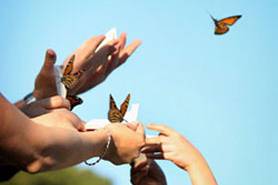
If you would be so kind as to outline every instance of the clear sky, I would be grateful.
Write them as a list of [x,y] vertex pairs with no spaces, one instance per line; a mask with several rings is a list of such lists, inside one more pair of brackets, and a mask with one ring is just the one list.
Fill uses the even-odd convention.
[[[272,185],[277,184],[278,128],[278,54],[277,45],[278,21],[278,0],[236,0],[232,1],[214,0],[207,1],[195,0],[173,0],[169,1],[155,0],[129,1],[125,0],[81,1],[66,0],[62,1],[18,1],[12,0],[0,2],[0,20],[1,26],[0,43],[1,59],[0,90],[12,103],[32,91],[34,79],[40,68],[47,48],[52,48],[58,53],[58,63],[62,63],[67,56],[85,40],[94,35],[104,33],[114,26],[120,31],[127,32],[129,41],[138,37],[144,43],[127,63],[117,70],[102,84],[81,96],[85,101],[83,105],[74,110],[84,120],[106,117],[108,106],[108,97],[111,92],[117,101],[122,101],[129,92],[132,96],[131,103],[140,103],[139,119],[145,124],[152,122],[165,123],[178,130],[200,149],[208,161],[219,183],[225,185],[261,185],[265,184]],[[116,167],[107,162],[102,162],[91,169],[112,179],[115,185],[129,184],[129,166]],[[217,18],[240,14],[244,15],[231,29],[225,36],[214,36],[214,24],[210,19],[208,12]],[[189,180],[186,174],[170,162],[160,162],[170,185],[189,184]]]

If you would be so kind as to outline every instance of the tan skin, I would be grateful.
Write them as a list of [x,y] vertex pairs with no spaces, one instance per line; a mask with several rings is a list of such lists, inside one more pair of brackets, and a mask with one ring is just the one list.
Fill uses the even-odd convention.
[[[78,117],[68,111],[69,107],[69,102],[61,97],[57,96],[56,87],[54,69],[54,65],[56,61],[56,53],[52,50],[47,50],[45,57],[44,63],[36,79],[33,94],[38,100],[30,104],[27,104],[23,101],[18,101],[15,105],[23,111],[27,116],[35,118],[32,121],[37,124],[43,126],[67,129],[79,131],[84,131],[84,124]],[[133,41],[130,45],[126,46],[126,34],[122,33],[118,40],[114,40],[104,46],[97,52],[94,51],[104,38],[104,35],[93,37],[87,41],[71,55],[75,54],[76,58],[75,61],[74,72],[85,69],[85,73],[79,81],[77,86],[70,90],[69,94],[74,95],[84,92],[94,87],[104,81],[110,73],[126,61],[129,56],[133,53],[140,44],[138,40]],[[122,138],[132,141],[128,137],[135,134],[125,127],[114,124],[105,128],[106,132],[103,132],[106,137],[100,137],[98,138],[107,141],[107,131],[111,132],[112,138],[111,148],[109,148],[108,153],[104,158],[115,164],[129,163],[139,155],[139,150],[144,141],[141,136],[135,137],[135,142],[129,143],[134,147],[127,148],[124,144],[125,142]],[[34,168],[30,171],[26,168],[29,172],[34,171],[34,172],[48,170],[49,170],[47,166],[45,170],[40,168],[34,170]],[[0,156],[0,163],[2,164],[3,160],[3,156]],[[63,65],[67,64],[67,59]],[[111,56],[109,60],[107,56]],[[84,133],[81,135],[89,135]],[[96,148],[94,152],[98,151]],[[54,163],[52,166],[56,166]]]
[[[139,155],[139,151],[144,143],[142,133],[134,131],[122,125],[118,124],[109,125],[103,129],[92,132],[80,132],[76,129],[68,129],[61,127],[50,127],[45,125],[49,124],[50,120],[57,124],[72,125],[73,128],[79,127],[82,122],[79,118],[69,111],[65,109],[63,115],[67,115],[61,120],[61,116],[57,116],[57,112],[51,112],[39,117],[32,119],[30,119],[21,112],[13,105],[6,100],[1,94],[0,96],[0,107],[1,111],[0,122],[0,158],[1,164],[6,164],[15,165],[30,173],[34,173],[63,168],[77,164],[89,158],[101,155],[103,151],[109,135],[112,135],[112,143],[116,148],[110,147],[105,158],[114,164],[120,164],[130,162]],[[130,141],[130,148],[125,147],[126,139]]]
[[[134,40],[130,45],[126,46],[126,34],[122,33],[119,38],[110,42],[106,45],[96,52],[96,49],[99,45],[105,38],[103,35],[95,36],[84,42],[76,51],[72,53],[69,57],[75,54],[74,69],[73,73],[81,70],[85,70],[81,78],[74,88],[69,90],[69,94],[73,95],[77,95],[93,88],[104,81],[109,75],[113,71],[126,61],[140,45],[142,43],[138,40]],[[37,100],[41,100],[57,95],[57,92],[55,78],[54,65],[56,61],[56,54],[52,49],[47,49],[45,56],[44,63],[39,73],[36,78],[33,93]],[[28,104],[27,105],[24,101],[20,101],[14,104],[29,116],[32,117],[40,115],[50,111],[43,107],[38,110],[35,110],[36,107],[41,107],[41,105],[36,103]],[[68,61],[66,59],[63,66],[65,67]],[[109,59],[108,56],[112,56]]]
[[155,166],[150,168],[147,163],[153,163],[153,161],[151,160],[160,159],[172,161],[176,165],[183,170],[188,172],[190,178],[193,185],[218,185],[206,161],[199,151],[184,137],[180,134],[174,130],[164,125],[152,124],[147,127],[150,129],[159,132],[159,135],[155,137],[146,139],[146,144],[141,151],[146,154],[149,162],[143,162],[141,166],[137,167],[133,167],[131,170],[131,180],[133,183],[133,185],[162,185],[166,185],[166,180],[160,178],[163,173],[161,169],[154,162]]
[[132,166],[131,171],[130,169],[131,183],[134,185],[167,185],[166,177],[165,176],[162,170],[159,166],[154,160],[151,159],[141,160],[140,163],[136,165],[138,166]]
[[[69,59],[74,53],[75,57],[73,73],[82,70],[86,70],[82,76],[79,80],[75,87],[69,90],[69,95],[77,95],[81,93],[85,92],[93,88],[104,81],[109,75],[113,71],[126,61],[139,46],[142,43],[138,40],[133,41],[130,45],[126,46],[126,34],[122,33],[118,39],[112,41],[106,45],[96,52],[96,50],[99,45],[105,38],[103,35],[95,36],[84,42],[77,50],[72,53],[64,63],[62,67],[65,67]],[[44,64],[39,74],[36,79],[33,94],[37,99],[43,99],[55,95],[57,95],[56,88],[54,72],[54,65],[56,61],[56,53],[52,50],[48,49],[46,53],[45,58]],[[112,56],[109,59],[108,56]]]

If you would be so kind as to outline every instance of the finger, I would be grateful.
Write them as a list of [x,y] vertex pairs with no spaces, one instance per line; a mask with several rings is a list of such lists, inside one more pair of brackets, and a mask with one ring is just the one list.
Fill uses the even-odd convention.
[[134,41],[124,49],[120,52],[119,57],[119,61],[120,59],[119,65],[123,64],[130,55],[132,55],[133,52],[141,45],[141,41],[140,40],[136,40]]
[[81,132],[85,132],[86,130],[85,126],[85,122],[84,122],[79,119],[76,120],[71,122],[72,126],[76,129]]
[[44,63],[42,67],[41,72],[46,73],[47,73],[51,70],[53,70],[54,65],[56,61],[56,53],[53,51],[55,50],[49,49],[46,51]]
[[77,130],[82,131],[80,132],[85,132],[86,130],[85,123],[86,125],[86,123],[82,121],[78,123],[77,126]]
[[112,53],[116,51],[116,49],[114,45],[112,45],[108,44],[104,46],[98,51],[97,52],[93,57],[92,55],[92,60],[90,60],[90,71],[94,72],[98,70],[99,67],[104,67],[102,66],[106,64],[107,62],[108,64],[108,56],[111,55],[112,55]]
[[145,133],[143,124],[140,124],[139,122],[137,129],[136,128],[136,133],[137,133],[144,136],[145,138]]
[[140,125],[137,123],[127,123],[126,126],[132,130],[135,131],[138,129],[136,128]]
[[64,112],[66,113],[65,116],[69,116],[68,117],[71,121],[72,126],[78,130],[79,131],[86,131],[85,126],[85,122],[80,119],[76,114],[69,111]]
[[175,133],[175,131],[167,126],[160,124],[149,124],[147,127],[148,129],[157,131],[164,135],[168,136],[174,133]]
[[135,163],[132,167],[132,172],[136,173],[137,172],[144,168],[147,164],[148,166],[148,160],[145,160],[141,162],[138,164],[138,162],[135,166]]
[[152,159],[156,159],[161,160],[165,159],[165,157],[163,153],[159,152],[154,152],[156,153],[146,153],[147,158]]
[[70,109],[70,102],[66,99],[60,96],[54,96],[52,97],[40,100],[39,102],[41,105],[43,107],[47,109],[52,109],[63,108]]
[[160,145],[161,144],[161,140],[159,136],[155,137],[148,138],[148,136],[145,140],[146,145]]
[[124,49],[126,42],[126,33],[123,32],[123,34],[122,32],[119,38],[120,48],[121,50]]
[[86,41],[80,48],[80,49],[84,49],[85,57],[86,58],[87,58],[92,54],[94,53],[97,48],[105,38],[105,36],[103,35],[97,35],[99,36],[95,36]]
[[162,149],[161,144],[156,144],[148,145],[148,144],[144,146],[141,150],[142,153],[149,153],[158,152],[162,152]]

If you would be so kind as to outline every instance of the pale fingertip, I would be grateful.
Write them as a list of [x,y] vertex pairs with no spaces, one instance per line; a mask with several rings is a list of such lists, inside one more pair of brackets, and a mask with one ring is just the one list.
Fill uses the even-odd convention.
[[120,37],[121,38],[128,36],[127,35],[127,33],[125,32],[121,32]]
[[80,123],[79,127],[79,131],[84,132],[86,131],[86,128],[84,123]]
[[107,37],[103,34],[98,35],[96,38],[101,39],[105,39]]
[[157,126],[157,124],[151,123],[150,122],[147,126],[148,129],[152,129],[153,127]]
[[133,41],[137,46],[137,47],[141,45],[142,43],[142,41],[138,39],[137,39]]

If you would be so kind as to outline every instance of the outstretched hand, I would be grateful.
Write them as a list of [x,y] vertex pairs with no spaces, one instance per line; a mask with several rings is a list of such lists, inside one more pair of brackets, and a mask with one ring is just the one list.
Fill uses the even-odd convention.
[[148,158],[155,159],[164,159],[172,161],[175,164],[179,167],[185,170],[187,170],[189,166],[193,164],[201,155],[197,149],[184,137],[180,134],[174,130],[164,125],[152,124],[148,126],[149,129],[154,130],[159,132],[159,135],[155,137],[150,138],[146,138],[146,145],[142,150],[142,152],[146,154]]
[[[126,34],[122,33],[118,39],[110,41],[110,42],[102,47],[97,51],[96,51],[98,47],[105,38],[105,36],[101,35],[93,37],[88,40],[84,43],[74,52],[70,56],[75,55],[74,66],[72,73],[74,73],[82,70],[84,72],[74,87],[68,90],[68,95],[77,95],[93,88],[104,81],[109,75],[113,71],[126,61],[131,54],[137,49],[137,48],[142,43],[138,40],[133,41],[130,45],[126,46]],[[38,100],[46,98],[57,95],[57,91],[55,79],[55,72],[54,65],[56,61],[56,54],[52,49],[48,49],[45,55],[44,63],[35,81],[35,86],[33,92],[33,94],[36,98]],[[64,61],[63,70],[70,58],[70,57]]]
[[[141,42],[138,40],[133,41],[130,45],[126,46],[126,34],[122,33],[119,38],[111,41],[107,44],[102,47],[98,50],[97,49],[98,47],[105,38],[105,36],[101,35],[91,38],[84,43],[74,52],[69,56],[75,55],[75,57],[73,73],[77,72],[81,70],[85,71],[74,88],[68,90],[70,95],[77,95],[93,88],[104,81],[108,77],[110,73],[126,61],[131,54],[137,49]],[[64,62],[64,67],[65,67],[70,57]]]

